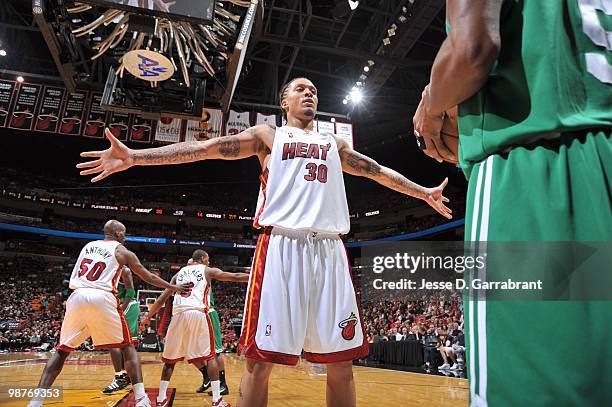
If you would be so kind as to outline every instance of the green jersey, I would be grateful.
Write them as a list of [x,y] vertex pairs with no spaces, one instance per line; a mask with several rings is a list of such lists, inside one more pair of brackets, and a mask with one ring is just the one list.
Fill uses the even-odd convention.
[[[120,283],[117,287],[117,296],[122,304],[124,300],[127,292],[127,290],[125,289],[125,285]],[[134,301],[134,297],[130,300]]]
[[209,285],[209,310],[214,310],[213,290],[212,285],[212,281]]
[[498,58],[486,83],[480,91],[459,106],[460,160],[467,176],[474,164],[513,145],[525,145],[544,135],[590,128],[612,127],[612,15],[608,14],[612,9],[612,1],[566,0],[545,1],[539,0],[505,0],[502,9],[500,22],[501,48]]

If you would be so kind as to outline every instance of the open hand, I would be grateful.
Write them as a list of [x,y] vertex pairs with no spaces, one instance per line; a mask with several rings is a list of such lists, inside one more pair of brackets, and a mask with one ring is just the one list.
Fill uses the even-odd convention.
[[452,219],[452,210],[445,205],[444,203],[450,200],[443,195],[443,191],[448,182],[448,178],[445,179],[439,186],[429,189],[425,198],[426,202],[439,213],[443,216],[448,219]]
[[126,170],[134,165],[130,154],[131,150],[114,136],[107,127],[104,134],[111,144],[108,149],[101,151],[95,151],[81,152],[80,157],[86,157],[97,158],[92,161],[79,163],[76,167],[80,169],[88,168],[80,172],[82,176],[101,173],[93,178],[90,182],[96,182],[101,180],[114,173]]

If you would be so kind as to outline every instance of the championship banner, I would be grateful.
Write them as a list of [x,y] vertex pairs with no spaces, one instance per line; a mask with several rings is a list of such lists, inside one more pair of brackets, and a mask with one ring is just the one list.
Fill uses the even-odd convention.
[[185,141],[205,140],[222,136],[223,120],[223,113],[221,110],[217,109],[204,108],[202,112],[202,119],[199,121],[187,121],[187,127]]
[[335,127],[333,122],[321,121],[320,119],[318,122],[318,133],[323,134],[327,133],[328,134],[335,134]]
[[181,136],[182,120],[174,118],[162,117],[157,123],[157,127],[155,137],[155,141],[167,143],[176,143],[180,142]]
[[89,137],[95,137],[99,138],[104,137],[104,129],[106,125],[107,112],[101,108],[102,94],[92,94],[86,118],[85,130],[83,135]]
[[133,117],[132,124],[130,128],[130,141],[144,143],[150,143],[151,141],[154,124],[153,120],[145,119],[137,115]]
[[44,89],[41,103],[38,112],[36,121],[35,130],[43,132],[47,132],[56,133],[59,125],[59,119],[62,105],[66,92],[66,88],[51,87],[47,86]]
[[0,80],[0,127],[6,127],[8,123],[9,113],[12,102],[16,84],[14,81]]
[[60,129],[59,133],[67,135],[80,135],[81,133],[82,124],[87,96],[87,92],[77,92],[69,94],[69,95],[65,104],[61,118]]
[[249,128],[250,124],[249,112],[244,112],[240,113],[230,110],[229,117],[226,126],[226,136],[235,135]]
[[353,124],[349,123],[336,122],[336,135],[341,138],[345,140],[349,145],[352,148],[354,148],[353,133]]
[[112,134],[117,138],[122,141],[127,141],[128,131],[130,127],[130,114],[117,112],[112,112],[112,113],[108,122],[108,127]]
[[273,126],[277,126],[276,115],[265,115],[258,113],[257,112],[256,125],[265,124],[267,124]]
[[187,120],[186,122],[185,141],[188,142],[208,140],[209,138],[206,132],[206,128],[204,127],[202,122],[198,120]]
[[11,128],[25,130],[31,130],[33,127],[35,107],[36,108],[41,91],[41,85],[22,83],[19,87],[9,126]]

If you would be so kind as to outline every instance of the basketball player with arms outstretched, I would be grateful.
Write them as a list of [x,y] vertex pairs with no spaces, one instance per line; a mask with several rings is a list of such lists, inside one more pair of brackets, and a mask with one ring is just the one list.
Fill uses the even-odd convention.
[[[162,407],[168,405],[167,389],[176,363],[185,358],[199,370],[206,366],[212,387],[213,407],[230,406],[222,399],[220,386],[218,366],[216,361],[215,340],[210,318],[208,314],[210,305],[208,295],[212,280],[239,282],[247,282],[250,274],[242,273],[226,273],[217,268],[208,267],[208,255],[204,250],[198,249],[192,255],[193,264],[185,266],[172,278],[172,283],[176,282],[190,285],[191,289],[189,293],[174,296],[172,307],[172,318],[166,334],[166,340],[162,357],[164,364],[161,377],[157,406]],[[170,290],[165,290],[151,307],[145,323],[152,318],[174,292]]]
[[287,125],[279,128],[263,125],[254,126],[236,135],[199,142],[186,142],[168,146],[139,150],[130,149],[106,131],[111,146],[107,150],[81,153],[82,157],[94,157],[93,161],[78,164],[76,168],[86,168],[80,175],[97,174],[91,182],[100,181],[111,174],[138,165],[157,165],[185,163],[208,159],[236,160],[257,156],[262,169],[260,194],[254,226],[264,229],[258,241],[246,298],[240,349],[247,359],[247,366],[239,390],[239,403],[242,407],[267,405],[268,381],[274,363],[296,365],[303,349],[307,360],[327,364],[327,402],[329,406],[354,406],[356,402],[355,387],[352,370],[352,360],[367,356],[368,346],[345,249],[339,235],[349,233],[350,222],[342,171],[371,179],[398,192],[424,200],[447,219],[452,217],[442,192],[448,180],[434,188],[427,188],[414,183],[398,173],[355,151],[344,141],[329,134],[320,134],[312,129],[318,103],[316,86],[307,78],[297,78],[284,85],[280,96],[281,106],[287,119]]
[[[174,285],[150,273],[140,262],[137,256],[123,246],[126,229],[123,224],[115,220],[109,220],[104,227],[104,240],[93,241],[83,247],[73,270],[69,285],[73,292],[67,301],[65,314],[62,324],[57,352],[47,362],[38,385],[42,389],[49,388],[61,371],[67,356],[90,336],[96,349],[120,348],[127,371],[133,384],[136,407],[151,406],[144,387],[139,359],[131,338],[129,330],[116,293],[116,287],[124,265],[128,265],[142,280],[155,286],[177,292],[185,292],[188,285]],[[30,403],[30,407],[42,407],[42,400],[34,398]]]
[[[473,242],[522,241],[534,242],[553,241],[612,241],[612,1],[612,0],[447,0],[446,6],[449,35],[442,45],[432,68],[430,80],[414,118],[415,136],[423,138],[426,154],[438,160],[454,158],[439,139],[445,111],[458,105],[459,160],[469,182],[466,207],[465,240]],[[609,369],[593,369],[612,357],[609,341],[612,334],[612,304],[608,301],[523,301],[485,301],[486,293],[481,291],[465,302],[467,362],[470,379],[470,401],[473,406],[609,405],[612,395],[612,376]],[[517,267],[515,261],[492,261],[489,250],[485,277],[490,281],[531,280],[536,267]],[[555,266],[542,284],[553,292],[559,282],[581,281],[581,268]],[[572,245],[567,244],[562,251],[557,249],[554,260],[558,265],[575,263]],[[587,290],[604,286],[607,266]],[[534,257],[541,260],[543,243],[534,244]],[[525,332],[542,332],[526,340]],[[566,290],[574,295],[576,286],[569,286]],[[473,245],[482,251],[486,242]]]

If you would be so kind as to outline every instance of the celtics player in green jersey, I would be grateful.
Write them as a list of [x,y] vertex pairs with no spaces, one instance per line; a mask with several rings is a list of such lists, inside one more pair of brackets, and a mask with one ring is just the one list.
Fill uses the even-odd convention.
[[[209,310],[209,314],[214,334],[216,358],[216,361],[219,367],[219,377],[221,388],[221,395],[225,395],[229,394],[229,389],[225,377],[225,367],[222,353],[224,351],[220,321],[218,313],[214,307],[213,290],[211,285],[209,292],[209,302],[210,306]],[[207,370],[205,366],[200,370],[203,376],[203,384],[195,391],[198,393],[204,393],[211,385]],[[212,391],[210,391],[208,395],[212,395]]]
[[[514,241],[612,241],[612,0],[448,0],[446,9],[449,33],[434,62],[429,85],[425,89],[414,119],[415,135],[425,153],[438,161],[458,159],[469,181],[466,212],[465,240],[475,242]],[[612,373],[604,368],[612,356],[609,339],[612,335],[612,303],[602,301],[488,301],[483,293],[465,302],[467,360],[471,405],[479,406],[610,405],[612,398]],[[445,119],[444,112],[458,105],[459,157],[448,149],[439,134]],[[504,270],[486,268],[486,279],[495,280]],[[572,279],[570,274],[558,278]]]
[[[123,284],[119,283],[117,290],[117,296],[121,303],[121,308],[124,313],[132,338],[136,337],[138,334],[139,319],[140,311],[138,301],[134,300],[136,295],[131,272],[129,268],[124,266],[122,272],[122,280]],[[124,367],[124,363],[120,349],[115,348],[111,348],[110,353],[115,372],[115,376],[112,382],[101,391],[105,394],[110,394],[124,389],[130,385],[130,379]]]

